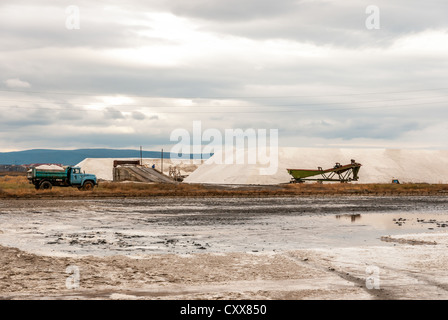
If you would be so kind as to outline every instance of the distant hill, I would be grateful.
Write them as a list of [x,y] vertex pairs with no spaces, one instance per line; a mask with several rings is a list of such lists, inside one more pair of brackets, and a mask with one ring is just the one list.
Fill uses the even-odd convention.
[[[0,165],[16,165],[42,163],[54,163],[66,165],[75,165],[77,164],[86,158],[140,158],[140,150],[107,149],[89,149],[67,150],[37,149],[29,150],[13,152],[0,153]],[[161,151],[143,151],[143,158],[161,158]],[[164,158],[170,158],[170,153],[164,151]],[[200,154],[199,156],[194,156],[194,158],[200,158]],[[209,158],[208,154],[204,159]]]

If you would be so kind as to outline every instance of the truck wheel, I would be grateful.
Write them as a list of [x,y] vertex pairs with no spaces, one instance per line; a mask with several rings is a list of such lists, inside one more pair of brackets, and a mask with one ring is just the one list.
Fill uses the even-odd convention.
[[52,185],[49,181],[45,181],[41,183],[39,189],[47,190],[51,190],[52,189]]
[[94,187],[94,186],[93,182],[89,181],[88,181],[86,182],[85,182],[82,188],[83,191],[92,191]]

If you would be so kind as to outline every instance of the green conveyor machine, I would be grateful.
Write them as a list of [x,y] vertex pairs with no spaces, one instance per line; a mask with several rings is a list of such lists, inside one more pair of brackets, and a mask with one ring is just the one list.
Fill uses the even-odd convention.
[[288,173],[293,177],[291,180],[292,183],[302,183],[308,181],[314,181],[321,182],[325,181],[338,182],[344,183],[352,181],[357,181],[359,178],[358,174],[361,166],[361,164],[352,159],[350,164],[344,165],[339,164],[341,163],[336,163],[334,167],[329,169],[324,170],[319,166],[317,170],[309,169],[287,169]]

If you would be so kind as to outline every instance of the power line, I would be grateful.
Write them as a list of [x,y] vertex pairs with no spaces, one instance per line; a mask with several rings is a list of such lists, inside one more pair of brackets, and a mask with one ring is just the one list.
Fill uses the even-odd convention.
[[[333,111],[356,110],[378,109],[381,108],[396,108],[412,106],[425,106],[434,104],[447,103],[447,100],[437,101],[422,103],[411,104],[397,105],[373,106],[369,107],[361,107],[335,108],[322,109],[292,110],[269,110],[265,111],[261,110],[255,111],[193,111],[171,111],[153,112],[155,113],[164,114],[168,113],[185,114],[200,114],[211,113],[215,114],[230,113],[253,113],[257,114],[266,113],[293,113],[310,112]],[[57,109],[53,108],[31,107],[9,106],[0,106],[0,108],[39,110],[64,111],[73,111],[92,112],[90,111],[99,112],[103,112],[108,110],[93,110],[65,108],[59,108]],[[115,111],[120,111],[118,110],[112,110]]]
[[[314,106],[329,105],[352,104],[359,104],[383,102],[391,102],[413,100],[424,99],[428,99],[428,97],[412,97],[410,98],[378,100],[359,101],[337,102],[306,103],[302,104],[272,105],[259,105],[255,106],[253,105],[249,106],[241,105],[202,105],[190,106],[168,105],[163,106],[133,105],[110,105],[105,107],[111,107],[115,109],[118,107],[136,107],[159,108],[265,108],[288,107],[301,107]],[[68,104],[74,106],[79,106],[86,107],[88,104],[73,104],[69,102],[59,102],[23,100],[0,100],[0,102],[23,102],[41,104],[57,104]],[[444,95],[440,96],[429,97],[429,99],[439,98],[443,98],[448,97]],[[81,111],[104,111],[102,110],[98,110],[74,109]],[[53,110],[74,110],[72,107],[71,109],[65,108],[59,108]],[[95,105],[95,103],[88,103],[91,105]],[[132,110],[126,112],[132,112]],[[3,107],[8,107],[6,106],[0,106]]]
[[[294,98],[303,98],[322,97],[324,94],[314,95],[301,95],[279,96],[226,96],[228,97],[220,96],[206,96],[202,97],[198,96],[182,97],[171,97],[155,96],[128,94],[114,94],[117,95],[123,95],[131,97],[135,97],[157,99],[163,98],[168,99],[271,99]],[[375,92],[361,93],[339,94],[325,94],[326,97],[346,96],[363,95],[386,94],[394,94],[415,92],[436,91],[448,90],[448,88],[431,88],[427,89],[409,90],[397,91]],[[65,95],[88,96],[101,96],[105,94],[91,93],[60,92],[44,91],[38,91],[16,90],[10,90],[2,89],[0,92],[30,93],[45,94]]]

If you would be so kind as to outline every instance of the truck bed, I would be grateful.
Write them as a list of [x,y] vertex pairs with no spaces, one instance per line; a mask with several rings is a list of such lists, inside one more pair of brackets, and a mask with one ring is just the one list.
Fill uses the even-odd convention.
[[44,179],[42,178],[51,179],[63,179],[67,178],[68,175],[67,170],[62,171],[60,170],[38,170],[34,169],[30,174],[31,174],[31,178],[38,179]]

